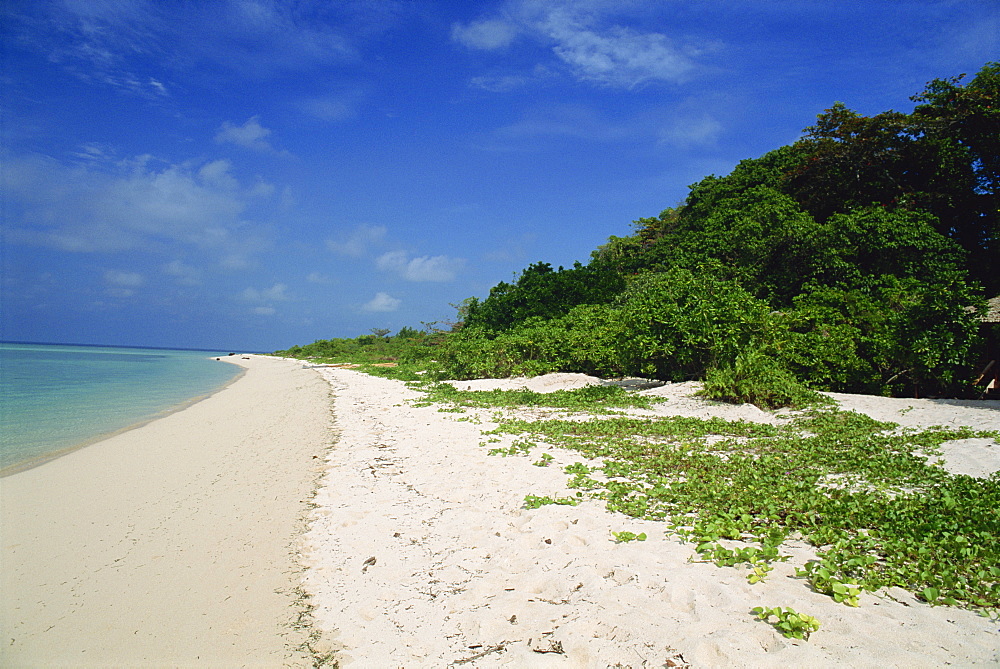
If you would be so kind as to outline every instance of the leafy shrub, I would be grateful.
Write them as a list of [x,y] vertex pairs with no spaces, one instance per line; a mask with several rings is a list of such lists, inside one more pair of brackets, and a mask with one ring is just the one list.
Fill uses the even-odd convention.
[[586,266],[576,263],[569,269],[559,268],[555,270],[547,263],[538,262],[526,268],[514,284],[502,282],[492,288],[488,297],[482,301],[474,299],[470,302],[465,321],[465,327],[481,329],[493,333],[506,332],[534,318],[554,319],[566,314],[575,306],[583,304],[601,304],[611,302],[624,288],[624,280],[621,275],[610,267],[596,264]]
[[642,275],[635,280],[623,296],[618,311],[621,337],[618,344],[622,367],[628,373],[675,381],[702,377],[708,369],[733,365],[741,349],[758,347],[772,336],[768,306],[752,297],[735,282],[715,278],[710,269],[697,273],[684,269],[674,269],[667,272]]
[[739,352],[733,364],[707,370],[703,389],[698,393],[710,399],[734,403],[751,403],[763,408],[772,409],[787,406],[799,407],[819,402],[824,399],[820,394],[805,387],[786,369],[773,359],[757,349],[750,349]]
[[618,335],[612,307],[605,305],[579,305],[564,316],[547,320],[536,316],[505,332],[495,335],[479,328],[466,328],[450,337],[442,352],[441,358],[450,376],[457,379],[480,378],[502,378],[521,375],[531,376],[554,372],[578,372],[601,376],[613,376],[620,373],[615,345]]
[[975,304],[975,299],[964,281],[936,284],[884,275],[870,278],[857,288],[817,287],[797,297],[793,309],[778,315],[782,340],[776,351],[777,357],[796,377],[812,387],[880,395],[918,391],[922,394],[941,393],[960,393],[971,369],[970,360],[978,349],[977,323],[968,305]]

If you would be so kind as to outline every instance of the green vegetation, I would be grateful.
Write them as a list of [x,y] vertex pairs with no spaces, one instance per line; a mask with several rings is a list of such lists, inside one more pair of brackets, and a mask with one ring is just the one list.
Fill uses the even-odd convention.
[[1000,290],[1000,276],[993,270],[1000,257],[998,138],[1000,134],[1000,63],[989,63],[964,87],[959,78],[933,81],[914,99],[918,104],[910,114],[891,111],[865,118],[839,103],[822,113],[799,141],[738,165],[727,177],[710,176],[693,185],[685,202],[654,217],[637,220],[634,235],[613,238],[594,253],[589,265],[557,270],[542,262],[527,267],[516,282],[496,285],[485,300],[471,299],[461,331],[450,337],[441,361],[453,379],[569,371],[602,375],[638,375],[670,380],[711,378],[714,397],[750,397],[766,406],[807,401],[802,388],[883,394],[966,394],[982,349],[974,309]]
[[317,359],[431,365],[438,378],[462,379],[576,371],[605,377],[634,375],[666,380],[704,379],[708,396],[727,401],[751,401],[764,407],[801,406],[817,399],[810,389],[879,394],[970,395],[983,351],[976,311],[1000,289],[1000,203],[996,192],[1000,179],[1000,63],[988,63],[964,86],[961,77],[931,81],[913,100],[918,103],[910,114],[889,111],[866,118],[838,103],[822,113],[799,141],[738,164],[728,176],[708,176],[692,186],[685,202],[654,217],[637,219],[633,235],[610,238],[585,265],[554,269],[544,262],[529,265],[513,283],[500,282],[485,299],[470,298],[458,308],[460,321],[448,332],[419,332],[407,327],[391,338],[384,329],[352,340],[319,341],[283,353]]
[[627,543],[633,541],[644,541],[648,538],[645,532],[637,534],[629,531],[621,531],[619,532],[612,532],[613,537],[617,543]]
[[815,618],[805,614],[800,614],[790,608],[775,607],[771,608],[765,607],[756,607],[752,610],[758,619],[769,623],[771,616],[775,617],[776,621],[771,624],[786,637],[807,640],[811,634],[819,629],[821,623]]
[[[425,402],[459,414],[495,408],[490,454],[527,457],[537,447],[569,449],[585,460],[565,468],[574,496],[526,495],[526,508],[599,499],[612,511],[663,523],[667,531],[694,544],[698,558],[724,566],[747,565],[750,584],[765,580],[790,537],[814,545],[818,558],[796,571],[808,586],[848,606],[859,606],[861,593],[898,585],[928,602],[1000,612],[1000,474],[984,480],[950,474],[929,462],[947,440],[1000,434],[958,429],[911,431],[832,408],[818,390],[884,394],[969,394],[981,348],[975,311],[1000,290],[1000,202],[1000,63],[988,63],[966,86],[960,78],[930,81],[910,114],[891,111],[866,118],[836,103],[795,143],[739,164],[728,176],[703,178],[680,205],[636,222],[633,235],[612,238],[584,265],[555,269],[544,263],[531,264],[513,284],[501,283],[483,300],[471,298],[458,309],[461,321],[446,331],[403,329],[393,337],[381,329],[357,338],[319,341],[278,353],[325,363],[353,363],[363,370],[411,382],[427,393]],[[702,379],[707,398],[798,410],[780,425],[627,414],[652,407],[651,399],[611,386],[544,394],[523,391],[462,392],[437,380],[541,374],[562,371],[613,377],[634,375],[670,381]],[[755,612],[788,636],[805,638],[819,627],[816,620],[788,609],[761,607]],[[511,415],[511,409],[531,408],[532,421]],[[534,464],[550,466],[554,458],[545,453]]]
[[345,338],[317,341],[307,345],[297,345],[285,350],[275,352],[276,355],[298,358],[318,364],[347,365],[356,366],[367,372],[381,376],[409,381],[416,381],[426,378],[435,378],[440,367],[434,360],[446,338],[445,333],[437,331],[419,331],[405,326],[394,336],[388,336],[388,331],[378,330],[373,334],[369,334],[350,339]]
[[[588,460],[565,467],[575,497],[526,496],[525,507],[534,509],[547,504],[576,504],[585,499],[601,499],[609,510],[642,519],[663,521],[666,531],[694,544],[699,559],[723,566],[747,565],[750,584],[765,580],[774,562],[787,560],[780,547],[790,538],[798,538],[816,547],[818,558],[796,571],[809,587],[849,606],[858,606],[860,593],[899,585],[933,604],[961,605],[1000,614],[1000,482],[1000,474],[984,480],[949,473],[932,463],[944,441],[974,437],[1000,438],[1000,432],[976,432],[965,428],[913,431],[827,406],[817,406],[798,412],[781,425],[678,417],[632,417],[581,396],[582,391],[564,391],[563,397],[546,403],[544,395],[522,391],[505,395],[483,392],[449,393],[431,389],[440,402],[449,396],[467,407],[535,408],[547,405],[565,410],[537,420],[493,415],[499,426],[486,434],[491,443],[513,438],[510,446],[491,449],[492,454],[529,456],[535,447],[562,448],[577,452]],[[629,533],[614,533],[619,542],[629,540]]]

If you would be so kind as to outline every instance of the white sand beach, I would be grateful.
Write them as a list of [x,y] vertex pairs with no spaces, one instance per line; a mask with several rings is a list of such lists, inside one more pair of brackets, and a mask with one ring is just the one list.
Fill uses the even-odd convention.
[[[490,457],[481,433],[494,427],[489,410],[453,414],[405,403],[417,395],[402,384],[344,369],[321,369],[333,386],[338,435],[306,540],[306,587],[314,596],[316,623],[342,667],[640,667],[644,666],[741,667],[854,666],[872,667],[995,666],[1000,660],[1000,624],[964,610],[929,606],[899,588],[879,595],[864,593],[859,609],[847,607],[809,589],[793,570],[814,555],[807,545],[790,545],[791,561],[778,565],[765,583],[749,585],[742,570],[688,562],[694,549],[665,536],[661,524],[608,513],[597,500],[574,507],[551,505],[531,510],[523,508],[524,495],[572,495],[561,467],[575,460],[574,454],[549,448],[554,466],[532,466],[538,457]],[[908,416],[910,424],[967,424],[977,428],[1000,427],[1000,402],[934,403],[837,396],[849,410],[881,407],[883,419]],[[644,392],[671,397],[657,412],[774,421],[773,416],[748,405],[741,407],[708,402],[689,396],[697,384],[673,384]],[[751,607],[787,606],[819,618],[822,628],[807,641],[789,640],[751,616]],[[550,375],[533,379],[455,383],[480,389],[530,387],[541,392],[596,382],[580,375]],[[1000,445],[977,445],[979,465],[1000,469]],[[649,535],[645,542],[615,543],[610,532],[626,530]],[[964,462],[959,448],[949,460]]]
[[330,443],[328,385],[298,363],[253,356],[223,359],[248,367],[246,374],[217,393],[185,409],[31,469],[0,479],[0,529],[2,533],[2,573],[0,667],[88,666],[92,667],[175,666],[308,666],[307,654],[295,650],[306,634],[294,628],[299,571],[294,548],[322,460]]
[[[524,509],[524,495],[570,495],[563,467],[580,456],[551,448],[552,467],[532,466],[539,457],[489,457],[482,433],[495,426],[491,409],[451,413],[407,403],[420,395],[403,384],[345,369],[313,368],[298,361],[252,356],[234,361],[249,368],[246,375],[222,391],[181,411],[30,470],[0,479],[3,544],[0,665],[8,667],[67,666],[312,666],[322,658],[345,667],[579,667],[996,666],[1000,661],[1000,623],[961,609],[929,606],[901,589],[862,595],[860,608],[842,606],[793,577],[794,569],[815,555],[807,545],[792,543],[766,582],[750,586],[742,570],[689,562],[694,549],[666,536],[662,524],[609,513],[599,501]],[[837,394],[841,406],[909,425],[940,424],[1000,428],[1000,403],[894,400]],[[697,384],[672,384],[642,392],[668,397],[654,412],[763,421],[779,420],[755,407],[711,403],[691,396]],[[807,641],[788,640],[750,614],[758,605],[791,607],[819,618],[822,627]],[[981,440],[946,447],[947,467],[982,475],[1000,469],[1000,444]],[[465,387],[530,387],[543,392],[597,382],[581,375],[550,375],[534,379],[466,382]],[[294,625],[304,608],[298,589],[311,595],[312,629]],[[648,534],[645,542],[616,543],[610,533],[624,531]]]

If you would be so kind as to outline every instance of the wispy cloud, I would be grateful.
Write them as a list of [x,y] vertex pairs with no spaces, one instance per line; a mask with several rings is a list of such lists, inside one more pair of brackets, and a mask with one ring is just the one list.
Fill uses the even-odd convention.
[[367,312],[392,312],[397,310],[402,303],[402,300],[395,298],[384,292],[378,292],[373,299],[363,305],[361,309]]
[[445,282],[453,280],[457,274],[465,265],[465,260],[442,255],[436,256],[424,256],[411,258],[405,251],[394,251],[382,255],[376,261],[377,268],[384,271],[391,271],[397,273],[407,281],[418,282]]
[[[545,46],[575,78],[601,86],[616,88],[633,88],[652,82],[684,83],[699,70],[698,57],[707,51],[718,48],[718,43],[700,43],[676,39],[661,31],[641,29],[617,23],[614,18],[629,4],[601,0],[585,2],[565,0],[520,0],[508,3],[503,17],[485,18],[466,24],[454,24],[451,39],[470,48],[491,51],[509,46],[516,36],[521,34]],[[513,79],[477,77],[470,82],[473,86],[501,92],[513,89]]]
[[684,148],[714,145],[725,127],[708,112],[689,114],[676,119],[666,124],[659,132],[659,138],[661,142]]
[[362,93],[358,92],[339,94],[332,94],[309,98],[301,100],[298,105],[302,112],[321,121],[332,122],[340,122],[354,118],[357,114],[357,109],[363,98]]
[[543,106],[527,111],[522,119],[494,131],[495,136],[502,139],[518,139],[542,136],[564,136],[591,142],[616,141],[637,135],[637,129],[614,121],[585,106],[569,104],[556,104]]
[[168,3],[145,0],[67,0],[63,2],[24,3],[16,10],[9,10],[11,35],[21,44],[42,53],[82,79],[149,97],[168,97],[170,74],[197,69],[208,63],[251,79],[268,78],[282,73],[306,71],[357,58],[356,39],[384,30],[401,12],[401,3],[388,0],[378,3],[352,2],[331,4],[323,0],[302,0],[292,3],[269,0],[216,0],[212,2]]
[[547,32],[557,42],[552,51],[569,65],[579,78],[610,86],[630,88],[652,80],[680,82],[686,79],[694,69],[694,63],[690,57],[677,48],[669,38],[660,33],[642,33],[618,26],[614,26],[602,32],[581,29],[571,24],[565,25],[558,22],[553,22],[546,26]]
[[498,19],[484,19],[466,24],[456,23],[452,25],[451,38],[469,48],[484,50],[496,50],[508,46],[515,38],[517,30],[516,26],[506,20]]
[[361,225],[350,232],[336,239],[327,239],[326,244],[327,248],[337,254],[354,257],[360,257],[369,252],[371,248],[382,242],[386,238],[387,229],[383,226],[377,226]]
[[194,286],[202,284],[202,270],[194,266],[186,264],[179,260],[174,260],[163,266],[163,270],[167,275],[172,276],[177,284],[187,286]]
[[241,125],[236,125],[228,121],[224,122],[214,138],[217,143],[228,143],[233,144],[257,151],[271,153],[279,153],[272,145],[268,138],[273,134],[271,130],[260,125],[258,116],[253,116]]
[[126,298],[134,296],[137,292],[138,288],[145,283],[145,277],[141,274],[133,272],[114,270],[106,270],[103,274],[104,281],[107,286],[105,293],[112,297]]
[[238,297],[242,301],[251,304],[250,312],[256,315],[270,316],[278,312],[273,303],[292,301],[292,297],[288,291],[288,286],[283,283],[276,283],[269,288],[259,289],[252,287],[246,287]]
[[192,248],[215,253],[221,263],[234,267],[247,264],[249,255],[261,251],[267,243],[243,217],[251,198],[256,197],[232,176],[228,161],[170,164],[145,156],[115,163],[99,161],[83,165],[70,165],[38,155],[9,158],[0,179],[0,187],[8,203],[7,224],[11,240],[80,253],[122,252],[136,250],[170,252],[179,248]]
[[257,302],[271,302],[288,301],[292,299],[288,292],[288,286],[283,283],[277,283],[266,289],[258,289],[251,287],[246,288],[241,294],[241,300],[252,303]]
[[230,171],[232,167],[231,161],[221,159],[207,163],[198,170],[198,176],[203,183],[227,191],[233,191],[239,188],[239,183],[232,175]]
[[324,285],[330,284],[334,282],[333,278],[325,274],[318,272],[311,272],[306,277],[306,282]]

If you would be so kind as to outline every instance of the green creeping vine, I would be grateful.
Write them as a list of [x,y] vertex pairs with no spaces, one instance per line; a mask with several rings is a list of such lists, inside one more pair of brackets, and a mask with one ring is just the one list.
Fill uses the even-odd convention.
[[612,533],[617,543],[625,543],[633,541],[644,541],[648,538],[645,532],[637,534],[627,531],[616,532],[612,531]]
[[777,619],[772,625],[786,637],[807,640],[812,632],[818,631],[820,625],[819,621],[814,617],[796,612],[790,608],[772,607],[774,608],[756,607],[752,610],[756,615],[757,619],[767,622],[773,616]]
[[[855,579],[849,578],[844,582],[834,576],[838,569],[826,560],[819,561],[810,561],[801,569],[796,569],[796,576],[807,579],[815,590],[831,596],[839,603],[843,603],[849,606],[858,607],[862,587]],[[870,565],[876,563],[876,559],[873,555],[862,558],[853,558],[847,561],[848,566],[856,566],[862,564]]]
[[575,506],[579,504],[581,500],[579,498],[563,497],[536,496],[530,494],[525,497],[524,506],[527,509],[536,509],[546,505],[554,504],[561,505]]
[[516,436],[513,446],[495,451],[507,455],[526,454],[539,443],[575,451],[588,460],[567,466],[568,485],[578,491],[575,498],[526,497],[529,509],[552,503],[573,504],[585,498],[601,499],[610,510],[638,518],[664,521],[666,531],[695,544],[698,558],[724,566],[748,564],[751,584],[765,580],[774,562],[784,560],[779,548],[791,534],[817,547],[818,558],[796,572],[812,588],[846,605],[858,606],[861,593],[899,585],[931,603],[964,606],[996,616],[1000,611],[1000,483],[1000,474],[984,480],[954,475],[929,462],[947,440],[975,437],[1000,438],[1000,432],[937,428],[921,431],[900,431],[895,424],[879,422],[859,414],[814,406],[778,425],[678,417],[633,417],[612,413],[608,404],[640,406],[641,396],[620,395],[617,388],[544,395],[528,391],[460,392],[434,385],[434,401],[454,401],[464,406],[518,408],[552,407],[564,410],[549,419],[525,420],[505,414],[492,417],[500,425],[486,437]]

